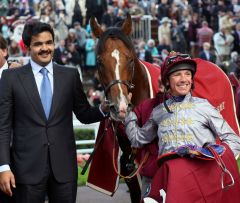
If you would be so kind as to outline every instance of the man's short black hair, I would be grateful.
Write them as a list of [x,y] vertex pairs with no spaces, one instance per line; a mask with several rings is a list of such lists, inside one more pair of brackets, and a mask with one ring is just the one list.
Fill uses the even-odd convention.
[[51,33],[54,42],[54,32],[52,28],[49,24],[40,22],[38,21],[30,21],[25,24],[24,29],[22,34],[22,38],[25,45],[25,46],[29,47],[30,45],[32,36],[34,36],[46,31]]
[[7,49],[8,47],[7,41],[0,33],[0,49]]

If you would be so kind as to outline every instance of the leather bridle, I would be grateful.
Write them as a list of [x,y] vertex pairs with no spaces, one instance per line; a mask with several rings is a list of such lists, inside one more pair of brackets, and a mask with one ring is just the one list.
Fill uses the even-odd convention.
[[[132,62],[131,71],[131,79],[129,80],[113,80],[108,83],[110,84],[104,85],[103,80],[102,72],[101,70],[104,66],[102,62],[101,63],[101,59],[98,55],[97,60],[97,65],[98,69],[99,80],[103,87],[106,99],[109,100],[108,94],[109,94],[110,89],[115,85],[118,84],[122,84],[126,86],[127,86],[128,92],[132,92],[135,86],[132,81],[134,76],[135,66],[134,61]],[[113,101],[109,101],[111,108],[111,105],[115,105],[111,102]]]

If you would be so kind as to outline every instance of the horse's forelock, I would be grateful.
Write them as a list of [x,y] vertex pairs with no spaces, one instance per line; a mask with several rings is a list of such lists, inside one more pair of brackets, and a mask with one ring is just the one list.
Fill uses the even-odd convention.
[[97,50],[97,54],[101,54],[105,49],[105,43],[108,38],[113,38],[119,39],[125,44],[127,48],[131,50],[134,55],[136,55],[135,52],[135,48],[130,37],[124,34],[121,28],[115,27],[110,27],[104,32],[98,42]]

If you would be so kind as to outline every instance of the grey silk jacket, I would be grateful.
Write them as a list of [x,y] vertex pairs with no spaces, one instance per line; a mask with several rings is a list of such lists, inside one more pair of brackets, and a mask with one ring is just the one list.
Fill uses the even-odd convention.
[[240,137],[236,135],[232,129],[217,110],[205,99],[194,97],[189,93],[182,102],[176,102],[171,98],[166,101],[169,108],[173,113],[168,113],[163,104],[160,104],[154,108],[148,120],[142,128],[138,127],[136,122],[137,120],[136,114],[132,112],[125,118],[126,133],[133,147],[139,148],[143,145],[149,143],[158,135],[159,141],[159,155],[172,151],[180,146],[188,144],[193,144],[198,146],[202,146],[206,143],[216,143],[216,138],[218,135],[221,141],[229,145],[236,157],[240,152]]

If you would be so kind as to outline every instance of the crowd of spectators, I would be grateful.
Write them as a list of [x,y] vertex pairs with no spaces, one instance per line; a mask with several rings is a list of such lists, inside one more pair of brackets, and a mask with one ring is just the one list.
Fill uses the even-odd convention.
[[233,71],[237,78],[240,78],[240,68],[238,64],[240,63],[240,0],[70,0],[2,0],[0,3],[0,27],[2,35],[6,38],[9,43],[9,57],[18,57],[27,56],[26,50],[22,42],[21,36],[24,23],[31,19],[39,20],[43,22],[50,23],[55,32],[55,41],[56,47],[54,59],[57,63],[64,65],[71,65],[75,67],[81,67],[83,72],[90,72],[93,76],[96,69],[96,56],[95,49],[97,40],[93,36],[88,22],[92,15],[96,17],[103,29],[117,24],[123,20],[128,12],[139,21],[143,15],[150,15],[158,24],[157,37],[146,41],[142,39],[135,39],[134,41],[139,58],[151,62],[156,62],[156,57],[159,64],[164,60],[170,50],[178,51],[184,53],[189,53],[194,57],[199,57],[217,64],[228,74]]

